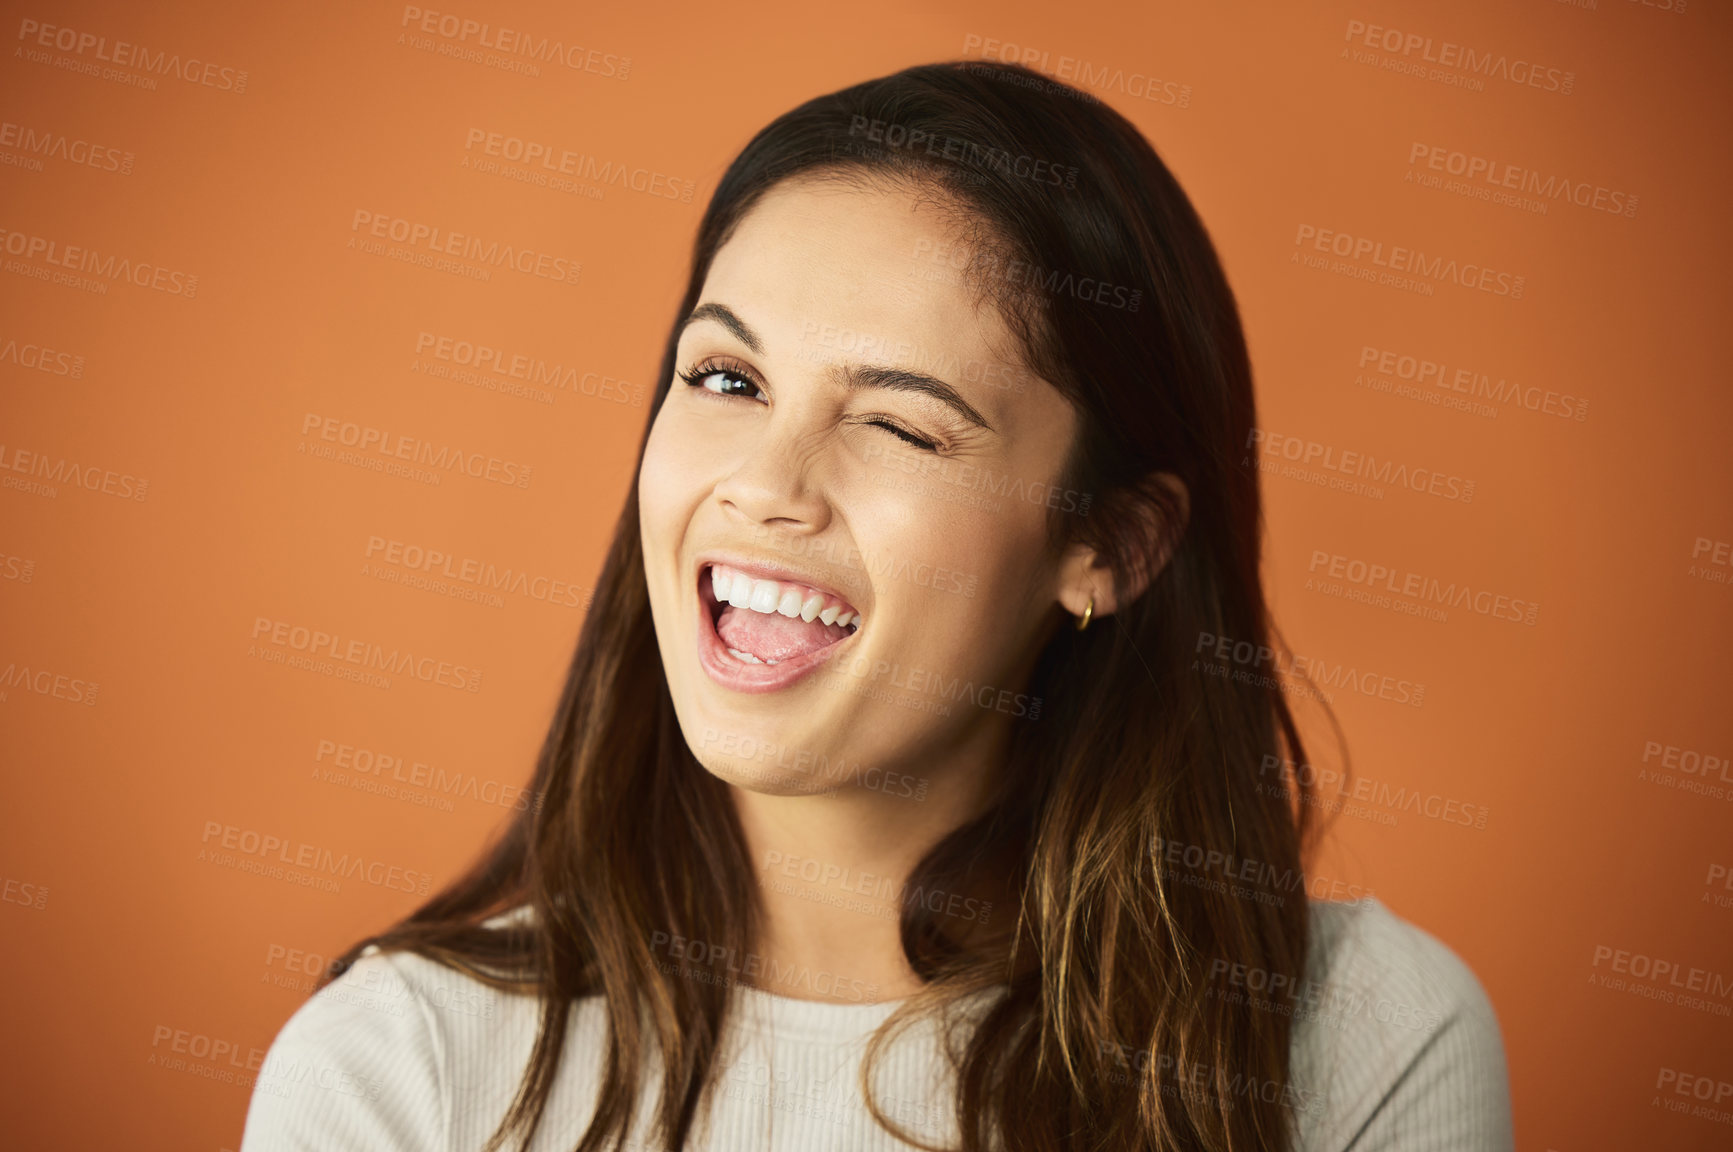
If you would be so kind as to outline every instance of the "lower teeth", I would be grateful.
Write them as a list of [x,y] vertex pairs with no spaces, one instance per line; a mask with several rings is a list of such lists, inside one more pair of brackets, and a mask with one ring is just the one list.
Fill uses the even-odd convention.
[[761,664],[774,665],[780,662],[776,660],[761,660],[749,653],[747,653],[728,647],[726,649],[729,653],[742,661],[757,664]]

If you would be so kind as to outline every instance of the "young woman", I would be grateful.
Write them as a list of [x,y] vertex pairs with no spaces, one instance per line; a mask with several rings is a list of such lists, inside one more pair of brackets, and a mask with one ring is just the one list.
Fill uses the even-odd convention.
[[1018,67],[964,62],[917,67],[807,102],[761,130],[728,169],[703,218],[638,465],[532,786],[542,797],[464,877],[389,931],[357,944],[275,1040],[253,1095],[244,1152],[286,1148],[535,1149],[1504,1149],[1512,1144],[1505,1067],[1496,1019],[1473,974],[1442,945],[1369,899],[1347,905],[1311,900],[1301,852],[1312,840],[1302,737],[1283,697],[1258,670],[1275,642],[1260,584],[1259,473],[1239,463],[1255,418],[1250,369],[1235,303],[1205,230],[1174,178],[1132,124],[1091,97]]

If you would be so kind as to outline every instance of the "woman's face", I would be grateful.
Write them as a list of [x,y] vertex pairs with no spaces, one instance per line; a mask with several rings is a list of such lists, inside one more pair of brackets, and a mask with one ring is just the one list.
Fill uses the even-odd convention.
[[[1033,661],[1056,621],[1062,570],[1043,545],[1048,502],[1075,431],[1075,413],[1054,387],[1029,375],[999,314],[953,271],[969,259],[943,211],[912,194],[797,178],[767,192],[715,256],[697,306],[678,339],[676,377],[652,428],[639,481],[642,545],[658,643],[677,715],[696,758],[724,781],[760,792],[795,794],[852,786],[908,794],[961,757],[986,755],[1039,705],[1022,693]],[[726,603],[716,601],[713,565],[724,565]]]

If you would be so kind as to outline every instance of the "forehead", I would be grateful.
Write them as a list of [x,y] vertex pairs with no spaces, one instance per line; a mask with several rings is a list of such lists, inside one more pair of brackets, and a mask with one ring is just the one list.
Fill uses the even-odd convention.
[[901,186],[881,187],[802,178],[783,182],[769,190],[744,218],[713,259],[701,298],[727,304],[767,339],[767,356],[797,355],[868,360],[918,368],[952,380],[954,374],[935,370],[942,363],[1021,364],[1020,350],[996,307],[962,276],[971,258],[954,206]]

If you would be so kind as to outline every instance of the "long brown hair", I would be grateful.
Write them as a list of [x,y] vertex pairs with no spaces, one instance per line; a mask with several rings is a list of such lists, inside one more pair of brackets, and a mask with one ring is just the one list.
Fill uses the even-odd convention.
[[[893,1028],[987,987],[1005,990],[972,1025],[958,1070],[956,1112],[964,1149],[1286,1149],[1291,1145],[1290,1018],[1212,994],[1221,960],[1300,982],[1309,940],[1301,854],[1309,839],[1307,783],[1267,769],[1307,759],[1283,692],[1216,659],[1222,650],[1268,654],[1277,643],[1260,583],[1261,510],[1257,471],[1238,461],[1256,420],[1249,361],[1234,299],[1205,228],[1173,176],[1131,122],[1090,96],[1015,65],[962,62],[918,66],[806,102],[761,130],[726,170],[700,225],[688,284],[665,349],[651,423],[670,389],[679,324],[695,306],[714,255],[765,190],[796,173],[917,182],[962,208],[976,246],[969,274],[990,294],[1022,344],[1028,370],[1066,395],[1079,416],[1078,435],[1056,488],[1086,494],[1086,512],[1049,500],[1049,546],[1085,540],[1111,561],[1118,585],[1168,559],[1146,590],[1089,629],[1056,628],[1025,691],[1044,703],[1022,726],[988,812],[943,838],[909,878],[910,890],[967,891],[987,861],[1011,861],[1016,914],[1001,935],[958,941],[919,900],[902,908],[902,946],[924,985],[879,1032],[868,1066]],[[576,1151],[595,1152],[627,1141],[652,1049],[663,1064],[656,1138],[681,1149],[710,1097],[730,989],[659,964],[651,941],[669,931],[735,957],[749,952],[761,917],[749,850],[724,785],[697,762],[676,719],[650,616],[635,483],[625,502],[531,786],[543,803],[516,816],[471,870],[390,930],[357,943],[337,963],[346,967],[369,945],[417,952],[502,989],[540,997],[540,1031],[517,1095],[488,1147],[536,1133],[554,1081],[575,999],[601,995],[609,1028],[596,1112]],[[483,921],[527,904],[534,916],[501,929]],[[1183,480],[1188,502],[1150,479],[1160,471]]]

